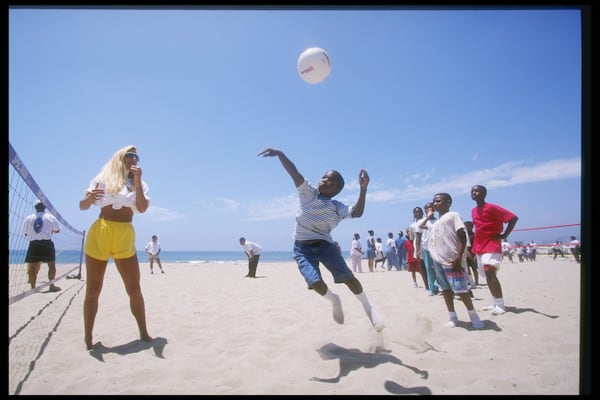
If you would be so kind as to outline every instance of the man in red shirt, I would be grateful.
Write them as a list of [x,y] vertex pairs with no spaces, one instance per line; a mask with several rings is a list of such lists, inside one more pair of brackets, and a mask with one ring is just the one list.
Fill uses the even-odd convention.
[[518,221],[518,217],[514,213],[495,204],[484,202],[487,194],[487,189],[481,185],[474,185],[471,190],[471,198],[476,202],[476,206],[472,210],[472,219],[475,229],[474,242],[472,246],[472,251],[477,257],[478,268],[483,271],[491,294],[495,303],[482,309],[492,311],[492,315],[501,315],[506,312],[501,285],[497,277],[502,259],[502,250],[501,241],[509,236]]

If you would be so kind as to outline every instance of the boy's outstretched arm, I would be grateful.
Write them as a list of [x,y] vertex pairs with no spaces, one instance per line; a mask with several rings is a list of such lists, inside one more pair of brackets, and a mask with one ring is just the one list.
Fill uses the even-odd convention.
[[282,151],[275,149],[271,148],[267,148],[256,155],[264,157],[269,157],[278,156],[281,163],[293,180],[296,187],[299,187],[304,181],[304,177],[297,169],[293,162],[287,158],[287,157]]
[[361,169],[359,174],[359,178],[360,190],[359,197],[356,203],[353,207],[351,213],[353,218],[357,218],[362,216],[364,211],[366,200],[366,196],[367,188],[369,181],[369,176],[366,170]]

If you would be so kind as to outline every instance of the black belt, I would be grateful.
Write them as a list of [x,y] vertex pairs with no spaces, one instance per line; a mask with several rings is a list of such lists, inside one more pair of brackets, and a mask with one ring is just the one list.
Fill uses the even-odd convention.
[[315,239],[317,240],[306,240],[298,241],[301,245],[313,247],[314,246],[319,246],[329,242],[325,241],[327,240],[319,239]]

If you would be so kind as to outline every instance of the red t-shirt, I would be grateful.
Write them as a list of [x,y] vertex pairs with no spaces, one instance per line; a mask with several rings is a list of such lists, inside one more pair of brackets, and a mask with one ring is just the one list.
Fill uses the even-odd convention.
[[516,216],[514,213],[495,204],[489,203],[484,203],[481,207],[477,206],[472,209],[472,219],[474,227],[474,242],[472,246],[472,251],[474,254],[495,253],[502,253],[501,243],[501,239],[493,239],[493,236],[502,233],[504,229],[504,223],[508,222]]

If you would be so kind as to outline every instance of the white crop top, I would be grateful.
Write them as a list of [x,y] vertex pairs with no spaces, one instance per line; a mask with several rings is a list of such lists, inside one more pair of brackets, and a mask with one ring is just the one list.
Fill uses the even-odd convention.
[[[123,207],[131,207],[137,214],[139,212],[136,206],[136,192],[128,190],[128,185],[125,185],[115,196],[105,192],[103,197],[99,200],[96,200],[93,204],[101,208],[112,204],[113,209],[119,209]],[[98,188],[105,189],[105,184],[94,179],[92,179],[85,193],[86,194],[91,192],[98,184]],[[145,197],[149,203],[150,199],[147,194],[148,192],[148,185],[142,180],[142,189]]]

